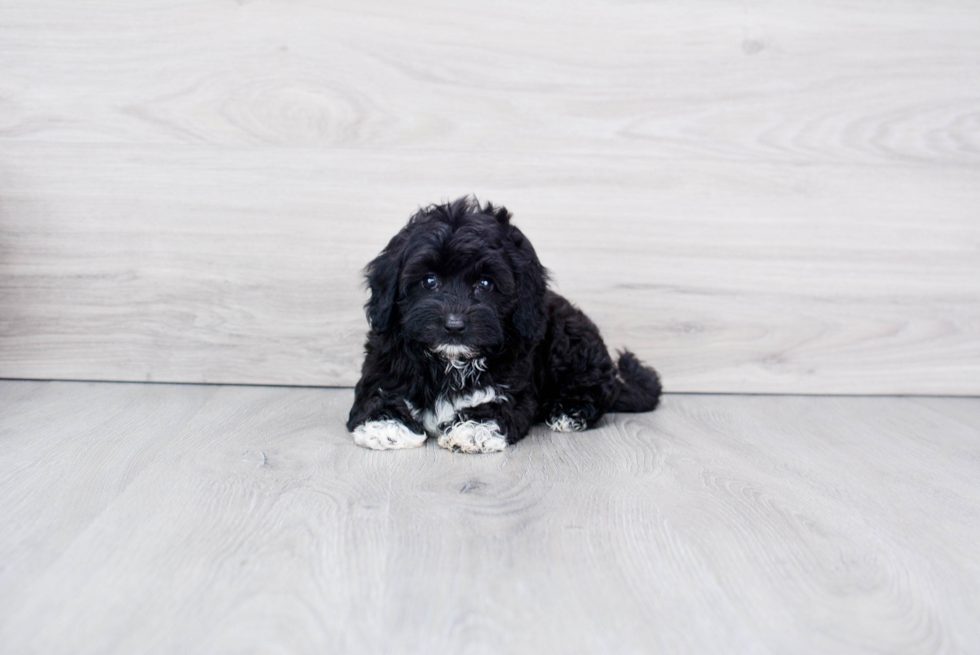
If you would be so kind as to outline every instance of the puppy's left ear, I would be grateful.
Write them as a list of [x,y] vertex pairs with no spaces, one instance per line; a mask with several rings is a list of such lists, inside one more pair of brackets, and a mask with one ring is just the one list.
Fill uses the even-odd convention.
[[515,330],[528,349],[543,337],[547,326],[544,300],[547,287],[547,272],[538,259],[532,246],[519,229],[511,225],[508,229],[508,235],[514,247],[511,252],[512,263],[515,276],[517,303],[512,319]]
[[365,307],[368,321],[373,331],[380,334],[390,331],[398,322],[396,303],[401,264],[399,254],[401,241],[398,234],[379,255],[369,263],[365,270],[367,280],[371,296]]

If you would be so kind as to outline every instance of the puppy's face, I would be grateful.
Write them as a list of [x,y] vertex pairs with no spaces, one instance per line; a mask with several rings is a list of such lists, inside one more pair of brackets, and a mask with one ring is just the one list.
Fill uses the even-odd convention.
[[505,338],[506,320],[513,310],[515,300],[514,275],[495,225],[484,225],[485,221],[473,220],[458,230],[439,230],[418,235],[403,267],[400,282],[402,292],[399,307],[404,338],[423,344],[430,350],[453,358],[477,356],[501,345]]
[[489,205],[483,208],[466,198],[454,203],[420,211],[367,269],[373,297],[368,304],[369,319],[376,332],[394,332],[398,338],[419,344],[430,351],[455,359],[487,355],[517,340],[537,337],[544,320],[541,308],[545,285],[545,274],[530,245],[517,228],[509,224],[510,215]]

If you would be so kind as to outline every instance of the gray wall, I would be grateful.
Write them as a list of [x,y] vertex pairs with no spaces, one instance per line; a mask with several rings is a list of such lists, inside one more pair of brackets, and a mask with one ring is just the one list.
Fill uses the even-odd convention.
[[980,394],[980,4],[918,0],[892,3],[534,2],[511,3],[65,2],[13,0],[0,5],[0,377],[347,385],[356,381],[365,324],[359,271],[418,206],[468,193],[508,206],[554,276],[557,288],[591,314],[613,348],[627,345],[661,370],[669,391],[735,392]]

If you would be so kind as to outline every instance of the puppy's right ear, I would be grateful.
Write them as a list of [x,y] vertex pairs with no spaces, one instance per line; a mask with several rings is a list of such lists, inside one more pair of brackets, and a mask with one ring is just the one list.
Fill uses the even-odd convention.
[[398,320],[396,302],[401,265],[396,242],[397,236],[374,260],[369,263],[365,271],[371,296],[365,307],[369,324],[376,333],[386,333],[396,325]]

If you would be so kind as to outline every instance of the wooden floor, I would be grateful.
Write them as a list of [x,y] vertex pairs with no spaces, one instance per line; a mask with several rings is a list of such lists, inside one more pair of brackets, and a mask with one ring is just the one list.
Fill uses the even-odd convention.
[[980,647],[980,399],[668,395],[661,410],[649,415],[617,415],[592,432],[560,436],[541,429],[502,455],[455,455],[430,442],[417,451],[375,452],[355,447],[342,425],[353,392],[335,389],[0,381],[0,653],[651,653],[975,653]]

